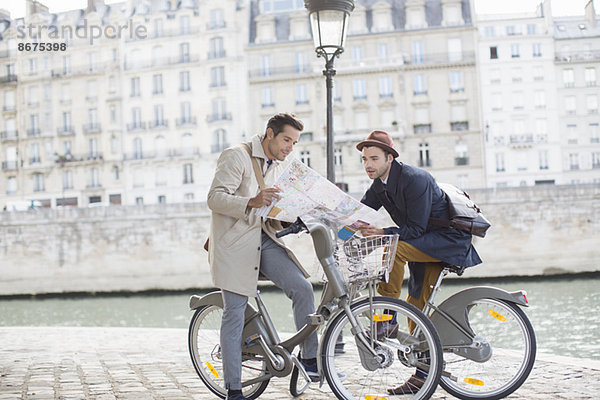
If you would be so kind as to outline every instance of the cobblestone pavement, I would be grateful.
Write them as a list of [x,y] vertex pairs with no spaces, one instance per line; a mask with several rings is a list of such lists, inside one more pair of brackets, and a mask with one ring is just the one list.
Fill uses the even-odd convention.
[[[215,399],[197,376],[191,364],[187,348],[187,331],[183,329],[90,328],[64,328],[18,327],[14,328],[0,328],[0,400],[31,399],[95,399],[100,400],[123,399],[139,400],[150,399]],[[559,357],[540,356],[528,380],[510,399],[600,399],[600,361]],[[273,379],[261,399],[268,400],[292,399],[288,389],[289,379]],[[320,389],[315,385],[306,391],[301,398],[305,400],[334,399],[326,384]],[[452,399],[440,387],[432,399]]]

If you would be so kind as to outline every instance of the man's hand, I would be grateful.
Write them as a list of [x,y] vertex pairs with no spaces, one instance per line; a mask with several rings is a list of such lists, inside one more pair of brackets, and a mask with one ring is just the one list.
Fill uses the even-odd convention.
[[268,206],[272,204],[273,201],[279,199],[278,192],[281,192],[281,190],[277,188],[267,188],[262,190],[254,197],[249,200],[247,207],[250,208],[260,208],[264,206]]
[[364,237],[376,235],[384,235],[385,233],[384,229],[380,228],[377,228],[371,225],[367,225],[359,227],[359,230]]

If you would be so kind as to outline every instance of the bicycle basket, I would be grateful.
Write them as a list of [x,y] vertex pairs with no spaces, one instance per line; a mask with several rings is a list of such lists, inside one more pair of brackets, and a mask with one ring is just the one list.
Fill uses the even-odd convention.
[[373,235],[375,236],[363,237],[356,236],[344,242],[338,242],[338,246],[334,254],[335,259],[342,277],[346,283],[351,283],[376,279],[380,279],[390,270],[393,265],[398,239],[398,235]]

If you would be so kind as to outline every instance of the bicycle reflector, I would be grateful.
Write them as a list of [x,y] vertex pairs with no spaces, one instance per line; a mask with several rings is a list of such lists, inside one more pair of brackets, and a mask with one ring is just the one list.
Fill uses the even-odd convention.
[[388,314],[376,314],[372,316],[373,321],[380,322],[392,320],[393,316],[394,315]]
[[464,378],[464,382],[468,383],[469,384],[480,386],[484,386],[484,382],[478,379],[472,378]]
[[526,304],[528,305],[527,292],[523,290],[520,291],[524,299]]
[[211,373],[217,378],[219,378],[219,375],[215,368],[208,362],[206,362],[206,364]]
[[386,398],[378,396],[370,395],[366,395],[365,398],[367,400],[387,400]]

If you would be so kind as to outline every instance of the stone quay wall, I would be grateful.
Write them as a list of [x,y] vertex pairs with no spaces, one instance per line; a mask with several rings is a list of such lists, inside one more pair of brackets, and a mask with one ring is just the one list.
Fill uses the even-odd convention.
[[[76,292],[96,292],[191,289],[212,287],[206,252],[202,249],[207,233],[211,214],[204,203],[147,206],[51,209],[0,213],[0,295],[7,295]],[[537,276],[600,271],[600,185],[585,185],[547,186],[472,190],[470,194],[492,224],[485,239],[474,237],[474,244],[484,261],[482,265],[467,269],[465,277]],[[287,238],[287,243],[295,250],[303,264],[313,273],[313,279],[318,282],[320,275],[308,235]]]

